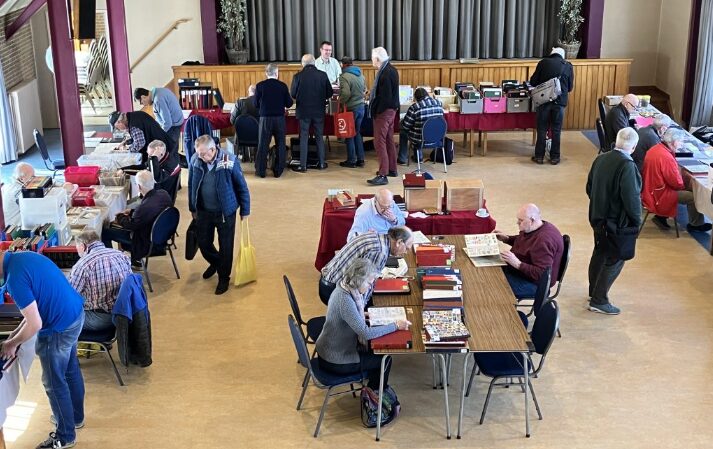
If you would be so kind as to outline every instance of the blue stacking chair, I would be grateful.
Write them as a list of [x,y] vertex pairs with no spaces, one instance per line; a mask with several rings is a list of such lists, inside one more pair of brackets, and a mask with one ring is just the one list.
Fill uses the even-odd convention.
[[57,171],[65,168],[65,160],[58,160],[54,161],[50,158],[48,149],[44,138],[40,132],[36,128],[33,131],[33,136],[37,147],[40,152],[42,158],[45,166],[48,170],[53,172],[53,178]]
[[[257,119],[251,115],[243,114],[238,117],[234,125],[236,133],[235,145],[242,155],[242,162],[249,162],[254,161],[250,151],[251,148],[257,148],[259,143],[259,123]],[[245,157],[247,153],[247,158]]]
[[[531,381],[529,381],[527,386],[523,385],[524,371],[522,355],[516,352],[494,353],[474,353],[476,365],[484,376],[492,377],[480,419],[480,425],[484,420],[492,391],[495,385],[502,386],[519,385],[522,389],[529,388],[540,420],[542,420],[542,414]],[[533,360],[529,356],[527,367],[530,378],[538,378],[543,366],[548,352],[555,337],[559,322],[559,309],[555,300],[547,300],[539,309],[531,334],[531,338],[535,348],[535,352],[541,356],[536,368]],[[469,396],[473,378],[472,374],[465,396]],[[502,379],[509,379],[503,383],[495,383]],[[512,380],[516,378],[520,381],[517,385]]]
[[171,247],[174,245],[174,239],[179,222],[180,214],[176,207],[168,207],[159,214],[152,225],[151,236],[151,243],[149,251],[145,258],[141,260],[142,270],[146,279],[150,292],[153,292],[148,270],[148,266],[149,258],[164,255],[167,250],[169,254],[178,280],[180,278],[179,273]]
[[292,309],[293,315],[300,327],[306,329],[306,335],[305,342],[309,344],[315,344],[317,339],[321,333],[326,320],[326,316],[320,316],[312,318],[305,322],[302,318],[299,306],[294,292],[290,282],[287,276],[283,274],[283,278],[289,302]]
[[416,149],[417,168],[416,173],[421,173],[421,164],[420,162],[423,157],[423,149],[441,149],[443,158],[444,172],[447,172],[446,158],[444,145],[444,141],[447,131],[447,123],[443,117],[432,117],[427,119],[422,128],[421,143]]
[[[330,397],[350,393],[355,394],[355,392],[361,390],[361,386],[365,378],[365,373],[357,373],[350,375],[338,375],[327,372],[321,369],[317,358],[310,358],[303,334],[298,323],[292,315],[288,315],[288,322],[290,331],[299,359],[301,365],[307,369],[307,376],[303,379],[302,391],[297,406],[297,410],[300,410],[310,378],[316,387],[326,391],[325,397],[320,412],[319,418],[313,436],[317,438],[320,428],[327,406]],[[349,386],[349,390],[334,392],[332,390],[343,386]],[[360,385],[356,388],[352,385],[356,383]]]

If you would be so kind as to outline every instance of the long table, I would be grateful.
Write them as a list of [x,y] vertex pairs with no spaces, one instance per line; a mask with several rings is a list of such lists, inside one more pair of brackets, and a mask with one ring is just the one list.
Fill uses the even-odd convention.
[[[406,219],[406,226],[415,231],[420,231],[427,235],[444,235],[488,233],[495,229],[496,222],[492,217],[482,218],[475,215],[475,211],[455,211],[447,215],[432,215],[425,218],[416,218],[409,215]],[[319,242],[314,267],[320,271],[334,256],[335,252],[343,247],[346,243],[348,233],[353,223],[356,209],[334,209],[329,199],[324,199]]]
[[[468,380],[467,371],[470,352],[517,352],[523,355],[524,366],[528,366],[528,355],[532,348],[531,340],[518,316],[515,306],[517,302],[501,268],[497,267],[476,268],[465,255],[462,249],[466,244],[463,235],[451,235],[434,241],[456,245],[456,258],[453,267],[460,269],[463,280],[463,298],[465,313],[464,318],[471,335],[468,341],[467,352],[463,358],[463,382],[461,390],[457,438],[461,436],[465,395]],[[407,310],[407,315],[412,323],[411,329],[413,345],[411,349],[374,351],[378,354],[388,355],[401,354],[426,354],[421,332],[422,322],[420,314],[423,304],[423,296],[421,286],[415,281],[411,281],[411,292],[407,295],[373,295],[374,306],[404,306]],[[409,267],[409,275],[415,277],[415,255],[410,251],[405,257]],[[525,389],[526,436],[530,436],[529,419],[529,401],[527,387]],[[447,438],[450,438],[450,430],[448,402],[445,398]],[[444,359],[440,358],[444,381],[443,385],[447,395],[447,379]],[[382,360],[382,377],[379,394],[383,394],[383,372],[385,356]],[[376,439],[380,438],[380,418],[377,422]],[[525,369],[525,385],[528,385],[528,371]]]

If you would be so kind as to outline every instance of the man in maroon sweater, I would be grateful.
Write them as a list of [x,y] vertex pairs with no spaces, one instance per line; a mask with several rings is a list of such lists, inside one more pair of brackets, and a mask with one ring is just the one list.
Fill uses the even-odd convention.
[[563,238],[559,230],[552,224],[542,220],[539,208],[533,204],[526,204],[521,207],[517,214],[517,219],[519,234],[514,236],[509,236],[497,230],[493,231],[499,240],[511,246],[511,250],[502,252],[501,256],[508,265],[504,269],[506,277],[517,299],[533,298],[536,291],[536,283],[546,268],[551,266],[551,286],[556,282],[564,249]]

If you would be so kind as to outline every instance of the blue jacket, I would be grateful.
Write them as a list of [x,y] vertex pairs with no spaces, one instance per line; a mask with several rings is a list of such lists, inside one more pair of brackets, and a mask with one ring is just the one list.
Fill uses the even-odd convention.
[[[224,217],[235,214],[239,206],[241,217],[249,216],[250,212],[250,197],[249,190],[241,169],[240,162],[235,156],[227,153],[219,148],[216,157],[216,168],[218,199]],[[195,153],[190,161],[189,170],[189,209],[192,213],[197,211],[197,204],[198,194],[207,166]]]
[[208,119],[202,116],[194,115],[188,118],[185,124],[183,132],[184,132],[184,150],[187,160],[190,161],[195,151],[194,143],[197,138],[203,135],[212,135],[212,128]]

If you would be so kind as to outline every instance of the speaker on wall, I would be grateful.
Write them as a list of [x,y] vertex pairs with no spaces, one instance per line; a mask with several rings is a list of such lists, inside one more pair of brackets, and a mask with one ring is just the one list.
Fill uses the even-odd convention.
[[96,0],[79,0],[78,17],[77,38],[82,40],[85,39],[94,39],[96,31],[95,23],[96,11]]

